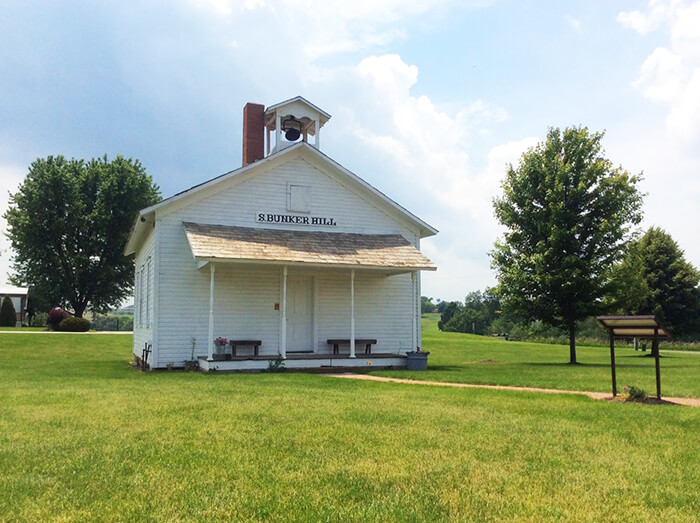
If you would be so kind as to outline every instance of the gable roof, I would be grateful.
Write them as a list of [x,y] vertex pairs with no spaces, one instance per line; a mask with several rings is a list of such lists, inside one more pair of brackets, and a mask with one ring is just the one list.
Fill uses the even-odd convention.
[[283,158],[295,154],[307,154],[340,174],[359,190],[374,197],[385,207],[414,225],[419,229],[421,238],[437,234],[438,230],[413,214],[390,198],[319,150],[305,142],[301,142],[280,151],[275,152],[260,160],[191,187],[140,211],[132,230],[124,252],[128,255],[136,251],[138,245],[147,233],[146,222],[153,223],[153,214],[157,211],[162,211],[175,204],[191,198],[211,187],[248,173],[254,175],[255,170],[261,170],[266,166]]
[[307,100],[301,96],[294,97],[266,108],[265,113],[270,112],[275,110],[278,108],[294,102],[301,102],[309,106],[318,112],[327,119],[331,119],[331,115],[314,104]]

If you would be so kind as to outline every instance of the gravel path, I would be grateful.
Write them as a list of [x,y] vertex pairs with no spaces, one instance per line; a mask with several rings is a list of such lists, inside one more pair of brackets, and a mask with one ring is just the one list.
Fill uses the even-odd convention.
[[[461,388],[472,388],[497,390],[526,391],[550,394],[569,394],[586,396],[596,400],[612,400],[611,394],[607,393],[584,391],[577,391],[528,387],[491,385],[471,384],[447,382],[424,381],[376,376],[364,374],[346,373],[339,373],[337,374],[324,374],[324,376],[347,379],[387,382],[415,385]],[[700,407],[700,399],[694,398],[682,398],[664,397],[663,401],[667,403],[696,407]]]

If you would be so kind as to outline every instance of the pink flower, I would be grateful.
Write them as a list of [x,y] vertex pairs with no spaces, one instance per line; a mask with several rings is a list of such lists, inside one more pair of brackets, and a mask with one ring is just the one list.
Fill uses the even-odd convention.
[[623,390],[627,391],[625,390],[627,390],[627,386],[625,385],[623,388]]

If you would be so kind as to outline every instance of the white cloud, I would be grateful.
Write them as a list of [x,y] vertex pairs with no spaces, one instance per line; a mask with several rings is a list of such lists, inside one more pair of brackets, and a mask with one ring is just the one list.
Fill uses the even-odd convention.
[[570,15],[566,15],[565,19],[570,27],[576,31],[579,32],[581,31],[581,25],[582,27],[581,21]]
[[[301,42],[301,48],[306,57],[311,60],[321,57],[343,52],[365,49],[386,44],[397,39],[406,38],[407,32],[401,25],[405,20],[458,2],[454,0],[310,0],[280,0],[276,1],[254,0],[194,0],[194,5],[200,8],[207,8],[217,16],[235,19],[245,12],[260,11],[268,18],[268,31],[262,31],[274,42],[290,42],[297,40]],[[482,6],[491,0],[474,0],[460,4]]]
[[508,165],[518,163],[520,157],[526,150],[539,142],[538,137],[529,137],[524,139],[495,146],[488,152],[488,165],[485,169],[464,177],[460,182],[447,188],[446,192],[452,192],[451,206],[440,211],[450,219],[443,220],[440,236],[423,241],[422,249],[439,267],[438,274],[424,274],[425,285],[437,297],[450,300],[463,300],[467,292],[495,285],[495,275],[490,268],[490,261],[487,254],[493,247],[494,242],[503,230],[493,215],[492,199],[501,193],[500,187]]
[[620,13],[617,18],[623,26],[634,29],[642,35],[663,27],[668,28],[670,38],[669,47],[657,47],[647,58],[641,66],[640,75],[632,85],[642,90],[645,97],[654,102],[666,104],[668,108],[666,125],[673,135],[686,144],[696,144],[700,136],[700,51],[700,1],[689,3],[677,0],[650,0],[648,12],[633,11]]
[[641,68],[640,75],[633,85],[642,89],[645,96],[653,101],[672,103],[683,89],[686,74],[682,58],[665,48],[656,48],[650,56],[646,59]]
[[[462,302],[468,292],[494,286],[496,282],[494,274],[490,267],[485,250],[482,256],[465,256],[460,244],[446,245],[438,241],[439,237],[424,240],[421,244],[421,250],[426,256],[437,264],[438,270],[434,272],[425,271],[421,275],[421,291],[422,295],[449,301],[458,300]],[[469,241],[468,234],[464,234],[464,241]],[[443,230],[440,234],[447,234]],[[487,250],[493,246],[489,245]]]
[[657,29],[672,16],[675,9],[681,2],[674,0],[649,0],[649,10],[644,13],[638,10],[619,13],[617,19],[623,26],[630,28],[642,34],[647,34]]
[[[418,68],[403,61],[399,55],[370,56],[351,66],[328,65],[332,60],[317,60],[347,51],[364,51],[406,36],[409,20],[456,2],[452,0],[359,0],[355,1],[291,0],[273,1],[253,0],[181,0],[194,28],[205,30],[206,37],[193,33],[177,39],[156,32],[152,39],[127,38],[113,56],[124,82],[142,106],[174,106],[178,91],[163,89],[163,77],[200,99],[198,109],[219,113],[231,95],[232,81],[223,74],[228,68],[242,75],[236,86],[244,97],[253,92],[260,102],[272,103],[300,93],[334,113],[333,131],[324,135],[324,150],[337,157],[355,150],[362,157],[346,165],[375,184],[429,222],[443,222],[447,213],[456,217],[447,224],[435,223],[446,232],[438,236],[441,289],[461,296],[470,289],[483,287],[490,271],[483,258],[493,240],[487,232],[493,221],[488,190],[485,174],[471,173],[467,148],[471,138],[489,133],[493,126],[507,119],[507,111],[480,98],[457,102],[446,112],[427,96],[412,96],[411,90],[418,80]],[[459,274],[466,266],[470,281],[463,283]],[[1,257],[0,269],[7,267],[5,256]],[[457,278],[450,283],[445,277],[451,273]],[[487,4],[486,0],[473,0],[474,5]],[[217,82],[205,82],[214,74]]]
[[[424,291],[444,299],[463,299],[467,292],[495,284],[487,255],[500,231],[492,211],[492,200],[500,191],[500,184],[508,163],[516,163],[523,152],[539,140],[533,137],[498,145],[477,156],[488,164],[482,170],[473,167],[468,151],[477,136],[496,127],[509,117],[505,109],[481,99],[456,104],[450,111],[441,109],[428,96],[412,96],[411,91],[418,81],[418,67],[405,63],[399,55],[368,56],[355,66],[326,70],[319,79],[321,92],[332,93],[335,106],[342,99],[342,108],[333,128],[333,140],[358,149],[369,162],[368,172],[358,172],[372,183],[390,188],[389,194],[440,230],[438,237],[426,239],[422,246],[427,255],[439,265],[438,273],[424,275]],[[339,140],[338,133],[346,133]]]
[[644,220],[641,226],[643,230],[651,226],[659,226],[666,230],[679,244],[686,254],[686,259],[700,268],[700,242],[698,242],[698,211],[700,207],[700,179],[697,175],[700,170],[700,155],[689,153],[687,148],[680,147],[677,140],[662,127],[652,129],[645,127],[629,129],[606,134],[605,142],[609,157],[620,163],[633,174],[643,171],[644,179],[640,186],[641,191],[647,194],[644,204]]

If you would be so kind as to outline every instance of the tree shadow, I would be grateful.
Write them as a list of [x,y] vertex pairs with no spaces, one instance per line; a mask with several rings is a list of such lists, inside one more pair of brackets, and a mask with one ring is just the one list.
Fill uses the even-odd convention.
[[[552,367],[585,368],[610,368],[610,363],[582,363],[580,362],[575,365],[568,363],[562,363],[546,362],[544,363],[523,363],[523,365],[532,366]],[[646,368],[649,366],[647,365],[643,365],[623,364],[619,363],[616,358],[616,368],[623,367],[629,368],[633,367]]]
[[[568,363],[546,362],[540,363],[526,362],[521,365],[540,367],[558,367],[581,368],[610,368],[610,363],[579,363],[575,365],[572,365]],[[616,356],[616,368],[650,368],[650,364],[642,364],[626,363],[622,362]],[[661,369],[682,368],[689,368],[685,365],[673,365],[665,364]],[[631,358],[627,356],[623,358]]]
[[580,368],[581,367],[602,367],[609,366],[609,364],[589,363],[584,363],[580,362],[573,364],[566,362],[542,362],[538,363],[532,362],[524,362],[523,365],[530,366],[556,367]]
[[464,367],[455,365],[429,365],[427,370],[430,371],[436,371],[440,372],[449,371],[460,371],[464,369]]

